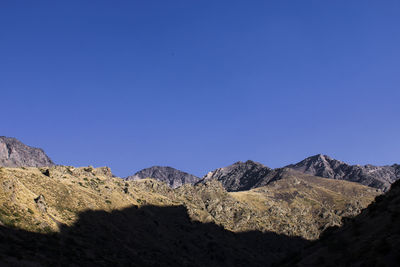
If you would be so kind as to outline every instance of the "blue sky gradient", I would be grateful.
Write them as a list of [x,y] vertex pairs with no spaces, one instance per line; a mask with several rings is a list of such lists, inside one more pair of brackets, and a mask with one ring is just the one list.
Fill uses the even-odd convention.
[[392,164],[400,161],[400,1],[394,1],[199,1],[10,1],[0,1],[0,97],[2,112],[0,135],[16,137],[27,144],[43,148],[54,161],[60,164],[79,166],[110,166],[116,175],[126,176],[151,165],[168,165],[200,176],[215,168],[250,159],[261,162],[271,167],[280,167],[320,152],[353,164]]

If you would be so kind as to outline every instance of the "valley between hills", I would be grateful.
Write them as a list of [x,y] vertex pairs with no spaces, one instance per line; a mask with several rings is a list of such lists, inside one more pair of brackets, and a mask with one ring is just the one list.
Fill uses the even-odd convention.
[[[55,165],[42,150],[27,146],[13,138],[0,137],[0,264],[12,266],[62,266],[66,265],[91,266],[244,266],[294,266],[343,266],[350,265],[367,266],[369,262],[382,266],[395,266],[400,264],[399,241],[399,207],[398,180],[400,176],[399,165],[378,167],[370,165],[350,165],[323,155],[317,155],[283,168],[272,169],[253,161],[239,162],[210,172],[202,178],[168,167],[151,167],[125,178],[115,177],[109,168],[78,167]],[[355,253],[349,253],[341,244],[354,248]],[[365,248],[368,242],[373,242],[372,247]],[[368,257],[363,257],[367,250]]]

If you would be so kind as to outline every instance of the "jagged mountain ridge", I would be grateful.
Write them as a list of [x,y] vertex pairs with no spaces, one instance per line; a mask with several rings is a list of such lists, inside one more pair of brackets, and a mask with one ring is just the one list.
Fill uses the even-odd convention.
[[291,169],[300,175],[302,173],[325,178],[355,182],[368,186],[379,189],[385,192],[390,188],[391,184],[400,178],[400,165],[396,164],[391,166],[355,165],[350,165],[338,160],[333,159],[325,155],[319,154],[305,159],[298,163],[289,165],[285,167],[281,168],[272,169],[260,163],[249,160],[245,162],[240,161],[226,167],[220,168],[210,172],[204,176],[200,182],[204,182],[213,179],[221,182],[227,191],[234,192],[248,190],[269,184],[269,183],[282,178],[282,174],[287,169]]
[[31,167],[52,166],[54,165],[53,161],[48,157],[42,149],[38,148],[31,147],[24,144],[17,139],[3,136],[0,136],[0,166],[7,167]]
[[[400,165],[396,164],[391,166],[355,165],[350,165],[341,161],[333,159],[325,155],[320,154],[307,158],[295,164],[289,165],[283,168],[272,169],[260,163],[249,160],[245,162],[237,162],[229,166],[217,169],[208,173],[201,179],[191,174],[169,167],[154,166],[140,171],[126,178],[128,180],[142,179],[150,177],[165,182],[174,189],[187,183],[192,184],[213,179],[220,181],[227,191],[241,191],[267,185],[269,183],[280,178],[284,168],[289,168],[304,173],[320,177],[350,181],[387,191],[392,183],[400,178]],[[7,167],[30,167],[53,166],[54,164],[41,148],[34,148],[26,145],[16,139],[2,136],[0,139],[0,166]]]
[[284,178],[285,169],[283,168],[272,169],[260,163],[249,160],[245,162],[240,161],[226,167],[220,168],[210,172],[203,177],[198,183],[203,183],[210,180],[216,180],[220,182],[228,192],[233,192],[244,191],[260,187],[265,186],[274,181]]
[[193,175],[176,169],[171,167],[165,166],[155,166],[141,170],[133,175],[125,178],[127,180],[138,180],[146,178],[151,178],[167,183],[171,188],[176,188],[185,184],[193,184],[199,181],[201,179]]
[[391,184],[400,178],[400,166],[396,164],[389,166],[383,166],[363,165],[365,166],[357,165],[350,165],[341,161],[333,159],[325,155],[319,154],[305,159],[297,163],[286,166],[288,168],[312,175],[317,176],[334,179],[341,179],[358,183],[386,191],[389,189]]
[[216,180],[222,183],[222,184],[227,191],[239,191],[248,190],[255,187],[265,185],[269,182],[269,178],[274,178],[270,175],[274,170],[260,163],[249,160],[245,162],[239,161],[229,166],[217,169],[206,174],[200,182],[205,182],[209,180]]

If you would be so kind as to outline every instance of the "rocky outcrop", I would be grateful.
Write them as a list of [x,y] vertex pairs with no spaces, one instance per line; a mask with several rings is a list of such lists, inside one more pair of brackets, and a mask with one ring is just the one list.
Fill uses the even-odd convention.
[[249,160],[244,162],[239,161],[229,166],[217,169],[206,174],[200,182],[201,183],[211,180],[216,180],[222,183],[222,184],[227,191],[232,192],[248,190],[254,188],[267,185],[269,183],[279,178],[282,169],[276,169],[274,170],[260,163]]
[[193,184],[199,181],[200,178],[188,173],[170,167],[156,166],[152,166],[154,167],[147,168],[140,171],[124,179],[129,180],[138,180],[147,178],[151,178],[167,183],[170,187],[175,188],[179,187],[185,184]]
[[53,166],[54,164],[50,158],[46,155],[42,149],[38,148],[31,147],[24,144],[17,139],[1,136],[0,139],[0,166],[7,167],[34,167],[49,166]]
[[350,165],[341,161],[333,159],[325,155],[320,154],[307,158],[296,164],[289,165],[286,167],[291,169],[316,176],[335,179],[345,180],[359,183],[386,191],[389,189],[391,184],[400,178],[400,166],[396,164],[391,166],[355,165]]
[[47,204],[43,195],[39,195],[38,197],[34,199],[35,202],[38,209],[39,210],[42,212],[47,212]]

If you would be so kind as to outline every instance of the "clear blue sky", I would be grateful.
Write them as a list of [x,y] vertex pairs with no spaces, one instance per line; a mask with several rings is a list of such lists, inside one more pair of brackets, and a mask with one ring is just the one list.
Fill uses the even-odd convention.
[[209,0],[66,1],[27,1],[1,0],[0,5],[0,93],[1,111],[0,135],[13,136],[32,146],[42,147],[56,163],[79,166],[110,166],[116,175],[125,176],[152,165],[168,165],[199,175],[215,168],[250,159],[261,162],[271,167],[280,167],[320,152],[350,163],[385,165],[400,161],[400,1],[221,1]]

